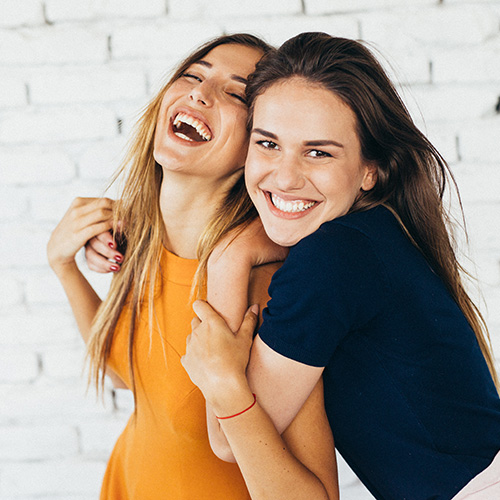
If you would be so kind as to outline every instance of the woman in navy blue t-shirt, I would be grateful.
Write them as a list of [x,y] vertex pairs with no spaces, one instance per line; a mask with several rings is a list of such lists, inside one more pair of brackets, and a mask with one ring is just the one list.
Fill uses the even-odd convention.
[[[500,449],[500,401],[497,390],[498,382],[486,329],[480,315],[462,285],[459,266],[451,244],[442,197],[449,174],[445,161],[416,127],[395,90],[375,58],[359,43],[318,33],[306,33],[293,38],[261,61],[246,90],[252,116],[251,137],[246,167],[247,188],[270,239],[291,249],[287,260],[274,277],[270,289],[271,298],[253,347],[246,380],[245,343],[237,341],[252,331],[251,313],[235,338],[206,302],[194,304],[201,323],[196,321],[183,364],[208,401],[224,415],[240,401],[242,410],[221,425],[237,461],[248,461],[240,436],[256,440],[257,433],[246,419],[260,404],[281,433],[294,417],[322,373],[325,386],[325,404],[338,450],[377,499],[403,499],[500,498],[500,466],[497,454]],[[213,447],[224,446],[222,437],[212,430]],[[256,392],[258,405],[245,405]],[[465,495],[480,489],[485,497]]]

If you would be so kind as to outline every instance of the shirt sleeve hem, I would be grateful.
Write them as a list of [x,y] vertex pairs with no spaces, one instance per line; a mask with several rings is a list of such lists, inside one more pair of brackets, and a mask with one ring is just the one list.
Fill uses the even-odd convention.
[[279,338],[268,335],[264,332],[263,333],[259,332],[259,336],[264,343],[273,350],[285,357],[310,366],[319,367],[325,367],[328,363],[329,360],[318,359],[318,356],[305,350],[301,347],[290,344]]

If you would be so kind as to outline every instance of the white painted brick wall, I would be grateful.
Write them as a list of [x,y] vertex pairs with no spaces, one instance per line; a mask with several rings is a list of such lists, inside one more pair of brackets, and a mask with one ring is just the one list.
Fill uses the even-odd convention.
[[0,143],[7,144],[23,144],[36,142],[40,144],[55,143],[62,141],[88,140],[114,137],[117,133],[117,119],[115,113],[110,109],[98,104],[93,105],[70,105],[62,107],[57,106],[22,110],[23,111],[7,111],[3,116],[0,126]]
[[[276,44],[301,31],[319,31],[368,41],[399,84],[410,111],[451,164],[461,190],[470,238],[470,247],[461,246],[465,266],[476,274],[483,301],[479,303],[488,321],[495,351],[500,355],[500,147],[500,3],[492,0],[264,0],[252,2],[240,0],[0,0],[0,498],[7,500],[93,500],[97,497],[107,458],[133,407],[130,392],[106,389],[105,406],[85,392],[84,349],[61,287],[46,264],[45,247],[51,231],[74,196],[100,196],[123,152],[126,139],[139,110],[176,62],[196,45],[222,32],[251,31]],[[367,500],[371,497],[346,465],[339,463],[343,500]],[[85,272],[103,297],[110,278]]]
[[20,2],[17,0],[2,0],[1,7],[0,28],[13,28],[23,26],[43,24],[44,20],[43,13],[43,4],[38,0],[24,0]]
[[0,34],[0,44],[3,48],[0,52],[0,63],[7,66],[26,65],[38,66],[48,64],[68,64],[92,62],[103,63],[108,59],[108,40],[105,32],[101,32],[99,28],[90,27],[72,26],[43,25],[35,28],[23,28],[13,31],[3,30]]

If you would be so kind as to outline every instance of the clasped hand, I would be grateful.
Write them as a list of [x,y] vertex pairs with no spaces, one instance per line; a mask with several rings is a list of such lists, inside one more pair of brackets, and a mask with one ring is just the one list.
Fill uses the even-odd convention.
[[237,391],[240,383],[246,384],[246,368],[248,364],[254,331],[256,327],[258,318],[258,306],[255,305],[248,309],[239,330],[235,333],[231,331],[222,317],[206,302],[199,300],[193,304],[193,309],[196,315],[191,324],[192,330],[186,341],[186,353],[181,359],[182,364],[194,384],[198,386],[208,402],[212,404],[230,396],[232,391]]
[[48,259],[51,266],[57,274],[68,265],[73,265],[76,254],[90,239],[101,233],[106,233],[112,238],[109,232],[113,225],[113,200],[106,198],[76,198],[72,203],[64,216],[52,233],[47,248]]

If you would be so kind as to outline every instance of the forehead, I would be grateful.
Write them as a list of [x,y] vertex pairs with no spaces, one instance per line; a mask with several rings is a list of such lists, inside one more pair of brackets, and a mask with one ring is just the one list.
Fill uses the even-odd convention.
[[235,75],[246,79],[250,73],[254,71],[256,64],[264,53],[259,49],[237,44],[225,44],[216,47],[209,52],[202,58],[193,64],[198,65],[202,65],[230,75]]
[[326,139],[334,135],[339,139],[351,141],[357,139],[356,116],[349,106],[335,93],[318,84],[313,83],[301,78],[292,78],[287,80],[278,82],[272,85],[256,99],[253,118],[253,127],[265,129],[278,135],[285,134],[290,137],[301,137],[305,140]]

